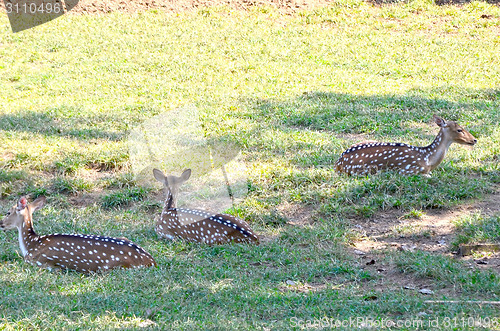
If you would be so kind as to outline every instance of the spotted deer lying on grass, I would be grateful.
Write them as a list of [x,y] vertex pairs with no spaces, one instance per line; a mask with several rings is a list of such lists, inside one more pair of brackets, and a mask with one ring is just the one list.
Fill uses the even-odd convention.
[[427,175],[441,163],[450,145],[454,142],[467,145],[474,145],[477,141],[473,136],[454,121],[446,121],[438,116],[434,115],[433,119],[440,128],[440,130],[433,142],[429,145],[424,147],[418,147],[400,143],[363,142],[353,145],[343,153],[335,164],[336,170],[341,173],[346,173],[350,175],[361,175],[371,173],[375,173],[381,170],[395,170],[404,175],[419,174]]
[[155,231],[162,237],[169,239],[179,238],[194,242],[204,243],[209,245],[233,242],[238,243],[244,242],[258,244],[259,240],[258,236],[252,231],[246,222],[231,215],[225,214],[214,214],[201,210],[193,209],[177,208],[177,197],[180,185],[189,179],[191,175],[191,169],[185,170],[180,177],[172,176],[165,176],[159,169],[154,169],[153,172],[155,178],[164,185],[166,193],[166,198],[164,208],[158,221],[155,227]]
[[0,227],[5,230],[18,228],[19,244],[24,259],[31,264],[50,269],[55,268],[70,269],[85,273],[103,271],[117,267],[130,268],[156,266],[156,263],[150,254],[135,244],[124,238],[115,238],[103,236],[74,234],[53,234],[41,236],[37,235],[33,229],[32,214],[43,206],[46,200],[43,196],[28,205],[26,197],[22,197],[15,206],[11,208],[4,219],[0,223]]

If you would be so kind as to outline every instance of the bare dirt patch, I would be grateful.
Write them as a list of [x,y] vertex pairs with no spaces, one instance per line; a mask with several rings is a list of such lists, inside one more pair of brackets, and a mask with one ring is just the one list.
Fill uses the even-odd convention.
[[[490,215],[500,212],[500,186],[496,193],[481,201],[464,205],[454,210],[431,210],[420,219],[403,219],[401,211],[393,211],[382,213],[370,220],[362,219],[353,220],[356,231],[361,234],[362,239],[354,243],[353,252],[364,259],[377,261],[381,256],[380,250],[390,249],[405,250],[420,250],[454,257],[467,262],[470,267],[481,268],[492,268],[500,272],[500,253],[488,253],[481,257],[476,255],[461,257],[456,255],[456,252],[452,251],[450,245],[455,236],[455,228],[453,221],[464,215],[480,211],[484,215]],[[389,270],[392,268],[386,266]]]
[[[452,250],[451,244],[457,234],[453,222],[464,215],[480,211],[483,216],[491,215],[500,212],[500,185],[495,194],[488,196],[483,200],[463,205],[453,210],[429,210],[419,219],[407,219],[403,218],[404,213],[396,210],[380,213],[371,219],[356,218],[351,221],[355,230],[361,235],[362,239],[354,243],[351,252],[357,259],[360,267],[376,277],[376,281],[356,282],[357,286],[365,288],[368,292],[373,293],[373,297],[369,297],[365,300],[377,300],[378,294],[389,290],[402,290],[413,296],[419,296],[432,298],[439,297],[453,297],[458,294],[456,288],[437,286],[432,279],[416,277],[413,273],[403,273],[394,263],[386,259],[386,250],[420,250],[451,257],[465,262],[467,268],[474,269],[492,269],[500,272],[500,253],[488,253],[483,257],[472,256],[460,257]],[[298,205],[284,203],[277,208],[278,212],[287,219],[287,226],[306,227],[314,224],[315,216],[315,209]],[[324,281],[313,284],[286,284],[280,287],[280,291],[290,291],[305,292],[322,290],[325,285]],[[275,239],[273,235],[264,237],[262,242],[269,242]]]
[[380,292],[381,293],[390,290],[403,290],[408,292],[408,294],[413,296],[418,295],[425,296],[432,293],[424,293],[429,290],[433,292],[433,296],[444,297],[442,296],[451,297],[456,294],[456,290],[452,288],[442,287],[436,288],[434,281],[432,279],[424,278],[419,278],[411,273],[403,273],[393,264],[384,260],[382,255],[375,253],[377,254],[368,254],[360,256],[359,262],[364,265],[362,267],[373,275],[377,275],[376,282],[361,283],[361,286],[365,288],[368,291]]
[[360,283],[359,286],[366,287],[366,291],[373,291],[376,301],[376,294],[390,290],[400,290],[407,291],[409,295],[426,296],[430,298],[438,296],[452,297],[457,294],[455,288],[449,287],[435,286],[433,279],[417,278],[411,273],[404,273],[392,262],[385,259],[387,250],[420,250],[452,257],[465,262],[467,268],[474,269],[491,269],[500,272],[500,253],[493,254],[489,253],[483,257],[471,256],[462,257],[453,252],[450,245],[455,235],[455,228],[452,222],[467,213],[473,213],[479,211],[484,215],[491,215],[500,211],[500,185],[497,192],[480,201],[462,206],[454,210],[430,210],[420,219],[402,219],[403,213],[399,211],[384,212],[369,220],[363,219],[352,220],[355,230],[362,236],[361,240],[353,243],[352,254],[356,256],[361,267],[377,277],[375,282]]
[[[132,13],[150,10],[159,10],[167,12],[179,13],[186,11],[194,11],[206,8],[215,7],[227,7],[236,10],[248,10],[255,7],[272,7],[285,14],[290,14],[299,10],[307,9],[311,9],[328,5],[333,0],[82,0],[78,1],[74,0],[64,0],[66,7],[70,9],[67,13],[76,14],[101,14],[115,12],[125,12]],[[0,12],[5,12],[5,7],[4,2],[0,0]],[[14,0],[6,0],[11,3]]]
[[283,202],[280,206],[277,207],[277,212],[281,215],[287,220],[286,223],[290,225],[303,227],[309,225],[313,224],[315,220],[314,216],[314,212],[315,208],[308,206],[304,206],[296,204],[291,204],[287,202]]
[[309,9],[327,5],[332,0],[137,0],[133,1],[117,0],[82,0],[70,11],[74,13],[106,13],[118,11],[121,12],[134,12],[155,9],[171,12],[177,12],[197,10],[210,7],[224,6],[238,10],[247,10],[253,7],[260,6],[271,6],[283,12],[288,13],[303,9]]
[[85,208],[92,205],[96,204],[99,201],[100,195],[99,193],[85,193],[73,196],[68,199],[69,203],[73,206],[81,208]]

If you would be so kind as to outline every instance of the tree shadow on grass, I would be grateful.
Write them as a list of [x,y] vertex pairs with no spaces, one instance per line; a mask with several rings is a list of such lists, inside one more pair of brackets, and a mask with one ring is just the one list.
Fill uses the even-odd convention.
[[75,138],[80,140],[95,139],[105,139],[113,141],[118,141],[124,138],[124,133],[108,131],[101,129],[93,128],[93,122],[92,118],[70,119],[64,119],[44,113],[28,111],[20,111],[19,113],[13,114],[4,114],[0,115],[0,130],[14,132],[26,132],[40,134],[46,136],[54,136]]
[[[283,326],[277,329],[286,329],[291,317],[302,318],[326,315],[348,317],[390,313],[413,314],[421,310],[422,297],[398,291],[377,292],[376,301],[366,301],[366,292],[371,293],[374,289],[359,288],[359,284],[366,283],[373,279],[354,258],[348,258],[345,250],[340,251],[339,257],[333,257],[328,250],[313,252],[315,246],[301,247],[297,243],[293,251],[291,246],[281,247],[277,245],[247,249],[228,247],[202,248],[192,247],[191,252],[177,252],[176,256],[166,258],[158,269],[127,270],[113,271],[108,274],[83,277],[76,273],[47,272],[24,264],[15,271],[19,277],[8,278],[2,285],[0,305],[3,309],[3,322],[24,326],[51,328],[56,323],[63,328],[68,324],[87,328],[97,326],[101,328],[132,328],[142,321],[150,321],[162,329],[170,329],[174,320],[187,324],[189,330],[193,326],[225,329],[229,320],[241,319],[237,325],[247,327],[244,323],[265,324],[271,320],[282,321]],[[467,297],[486,299],[492,298],[494,293],[484,293],[483,287],[498,288],[497,277],[486,281],[487,285],[467,288]],[[454,287],[453,279],[446,279],[436,285],[440,287]],[[241,313],[242,307],[251,308],[253,318]],[[462,294],[459,290],[452,292],[453,297],[461,298]],[[478,274],[467,274],[463,280],[468,281]],[[415,276],[402,275],[405,279],[416,280]],[[434,284],[438,276],[427,280]],[[325,242],[316,244],[323,247]],[[488,274],[480,274],[484,279]]]
[[[313,253],[302,248],[304,255],[286,250],[276,245],[272,247],[220,246],[210,248],[202,245],[186,245],[188,252],[178,252],[173,256],[158,258],[160,267],[137,270],[117,270],[102,275],[82,276],[75,272],[46,272],[19,261],[14,272],[21,276],[8,279],[2,286],[0,303],[7,322],[22,325],[24,316],[32,316],[29,322],[35,325],[43,322],[93,324],[110,317],[119,323],[130,318],[149,319],[163,325],[162,329],[170,329],[165,323],[172,319],[192,318],[198,322],[208,318],[213,323],[225,323],[224,319],[239,315],[241,305],[253,306],[260,314],[274,314],[276,306],[284,306],[284,310],[278,314],[284,318],[292,312],[286,309],[289,305],[300,307],[303,300],[297,293],[301,290],[300,283],[293,287],[285,285],[287,279],[296,277],[309,282],[334,275],[342,279],[356,279],[362,270],[345,261],[328,254],[324,261],[312,260]],[[326,305],[335,305],[333,298],[339,295],[337,290],[332,291],[323,286],[311,291],[310,296],[315,300],[323,300]],[[311,305],[308,313],[317,313],[322,305]],[[207,309],[218,314],[207,315]],[[339,251],[339,256],[345,256],[345,251]],[[285,287],[287,291],[280,291],[279,287]],[[24,297],[21,303],[18,297]],[[106,328],[105,323],[99,326]]]
[[[440,91],[427,91],[411,90],[405,95],[373,95],[369,96],[324,92],[306,92],[301,95],[284,100],[266,99],[252,99],[243,101],[250,106],[250,117],[258,124],[257,135],[265,136],[277,132],[289,136],[294,132],[306,133],[310,131],[325,135],[327,142],[322,143],[321,148],[301,141],[294,141],[292,156],[296,164],[305,166],[316,165],[332,165],[341,153],[351,144],[365,140],[373,140],[389,142],[401,142],[422,146],[430,144],[439,130],[432,119],[434,113],[448,120],[454,120],[463,126],[479,140],[486,139],[496,130],[500,121],[500,90],[471,90],[461,91],[462,99],[468,96],[468,101],[450,101],[439,97],[431,98],[421,96],[422,92],[433,95],[440,94]],[[259,150],[273,149],[274,155],[284,155],[287,151],[278,151],[283,146],[261,139],[258,144],[268,143],[269,146],[259,146]]]
[[[300,196],[303,202],[318,206],[324,215],[346,215],[353,214],[368,218],[380,211],[397,208],[409,209],[446,208],[491,192],[499,177],[499,170],[495,155],[484,156],[473,168],[464,168],[464,163],[448,155],[443,162],[433,173],[430,179],[417,175],[415,179],[388,173],[375,176],[361,177],[338,176],[333,169],[333,165],[343,151],[356,140],[345,139],[345,135],[360,135],[358,142],[366,139],[391,142],[402,142],[423,146],[431,143],[439,129],[432,121],[432,115],[436,114],[448,120],[455,120],[469,131],[483,144],[497,129],[500,122],[500,90],[469,90],[460,92],[462,101],[452,101],[437,97],[424,97],[420,94],[435,95],[440,91],[410,91],[405,95],[388,95],[362,96],[338,93],[310,92],[284,100],[256,99],[246,101],[252,108],[253,121],[258,122],[258,135],[269,136],[269,131],[276,135],[293,131],[310,133],[309,147],[291,139],[285,147],[293,150],[268,156],[279,155],[285,162],[295,166],[292,175],[285,175],[272,181],[287,189],[290,196]],[[266,148],[267,142],[261,139],[255,149],[259,153]],[[318,168],[331,169],[330,176],[321,171],[323,179],[318,179]],[[317,135],[321,143],[317,146],[313,145]],[[281,145],[276,144],[273,148],[278,149]]]
[[[439,98],[426,98],[417,94],[421,91],[416,90],[400,96],[382,95],[365,96],[325,92],[305,92],[301,95],[285,100],[259,99],[249,100],[250,105],[258,110],[259,115],[277,126],[296,128],[306,128],[310,130],[329,131],[339,134],[344,133],[369,134],[373,136],[395,138],[411,133],[408,123],[431,123],[433,113],[450,120],[455,120],[468,128],[473,134],[488,135],[496,129],[496,125],[500,122],[500,114],[498,110],[500,103],[500,90],[464,91],[464,97],[469,97],[470,101],[457,102]],[[440,91],[428,91],[433,94]]]

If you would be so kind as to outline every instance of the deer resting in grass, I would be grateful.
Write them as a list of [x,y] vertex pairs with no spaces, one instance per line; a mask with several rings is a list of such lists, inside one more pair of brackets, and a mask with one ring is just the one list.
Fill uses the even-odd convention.
[[427,175],[441,163],[450,145],[455,142],[460,144],[469,145],[475,145],[477,141],[469,132],[453,121],[446,121],[438,116],[434,115],[433,119],[440,128],[440,130],[433,142],[429,145],[424,147],[418,147],[400,143],[363,142],[353,145],[343,153],[335,164],[336,170],[341,173],[346,173],[350,175],[362,175],[370,173],[375,173],[381,170],[394,170],[404,175],[421,174]]
[[23,197],[11,208],[4,219],[0,221],[0,227],[5,230],[18,229],[20,249],[25,261],[37,266],[50,269],[55,268],[70,269],[85,273],[97,272],[119,267],[130,268],[157,266],[151,255],[140,247],[124,238],[115,238],[103,236],[74,234],[53,234],[41,236],[37,235],[33,229],[32,214],[43,206],[46,200],[43,196],[28,205],[27,198]]
[[250,228],[246,222],[231,215],[225,214],[214,214],[202,210],[181,208],[177,208],[177,197],[179,190],[179,186],[190,178],[191,174],[191,169],[185,170],[180,177],[172,176],[165,176],[159,169],[153,169],[154,178],[163,184],[166,192],[166,198],[163,210],[154,230],[162,237],[169,239],[179,238],[194,242],[203,243],[211,245],[216,244],[222,244],[231,242],[240,243],[244,242],[258,244],[259,240],[257,236]]

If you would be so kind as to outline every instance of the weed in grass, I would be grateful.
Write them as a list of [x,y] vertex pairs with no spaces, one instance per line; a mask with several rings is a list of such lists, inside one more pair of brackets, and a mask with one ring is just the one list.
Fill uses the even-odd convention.
[[13,168],[15,168],[21,166],[29,161],[31,157],[29,154],[23,153],[16,153],[14,158],[8,161],[7,162],[7,166]]
[[149,213],[156,214],[160,211],[163,206],[162,203],[156,201],[144,200],[139,204],[139,207]]
[[23,171],[22,171],[3,169],[0,168],[0,182],[4,183],[8,183],[25,178],[27,174]]
[[271,212],[267,213],[250,214],[246,217],[247,219],[261,224],[276,227],[281,226],[287,223],[287,218],[277,211],[275,210],[271,210]]
[[10,183],[0,183],[0,197],[3,198],[8,196],[14,192],[14,189]]
[[116,175],[105,180],[105,183],[103,184],[104,188],[110,189],[117,188],[121,189],[124,188],[130,188],[135,186],[136,184],[135,177],[134,179],[134,174],[129,172],[125,172],[127,173],[117,173]]
[[362,205],[358,206],[354,206],[353,210],[356,215],[366,218],[369,218],[375,215],[376,209],[374,206],[369,206],[365,204],[367,202],[360,201]]
[[119,170],[123,168],[127,162],[129,157],[127,152],[120,149],[112,151],[99,151],[96,156],[91,156],[87,158],[86,166],[90,168],[96,169],[100,171],[104,171]]
[[425,214],[425,212],[424,211],[420,209],[416,209],[412,208],[409,212],[405,213],[402,217],[404,219],[421,219]]
[[[49,194],[49,191],[44,187],[39,187],[31,185],[27,185],[27,186],[24,191],[24,195],[28,195],[32,197],[32,199],[35,199],[40,196],[45,196]],[[58,188],[62,188],[66,185],[64,184],[58,184],[54,183],[54,187],[56,187],[59,185],[62,185]],[[70,188],[70,192],[72,190],[71,186]]]
[[54,165],[57,172],[63,175],[68,174],[73,174],[80,168],[84,165],[79,159],[80,158],[71,157],[67,157],[62,160],[60,160],[56,161]]

